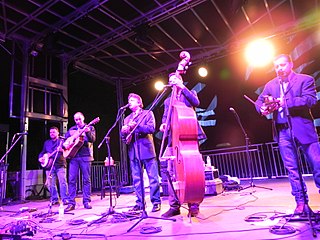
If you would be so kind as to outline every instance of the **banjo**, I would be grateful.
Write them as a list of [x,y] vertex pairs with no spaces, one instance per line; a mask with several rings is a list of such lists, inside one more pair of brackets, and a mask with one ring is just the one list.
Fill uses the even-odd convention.
[[51,168],[53,164],[53,155],[57,153],[58,149],[57,149],[51,153],[45,153],[40,159],[39,157],[39,161],[41,165],[42,168],[47,169],[47,170]]

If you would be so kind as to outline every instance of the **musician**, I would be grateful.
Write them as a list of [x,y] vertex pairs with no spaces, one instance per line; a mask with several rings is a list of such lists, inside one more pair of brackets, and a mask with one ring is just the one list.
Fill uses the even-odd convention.
[[[317,100],[315,82],[314,78],[308,75],[295,73],[293,70],[293,63],[291,57],[285,54],[281,54],[274,59],[274,68],[277,76],[266,84],[263,91],[256,101],[256,105],[257,111],[264,115],[270,114],[273,110],[273,132],[274,138],[278,143],[281,156],[285,166],[288,171],[292,192],[296,202],[295,214],[302,214],[310,209],[308,205],[308,200],[307,189],[304,180],[299,177],[297,146],[299,146],[305,155],[310,165],[313,169],[314,180],[317,187],[320,188],[320,148],[318,140],[318,136],[315,128],[310,108],[316,104]],[[264,100],[270,96],[276,99],[280,107],[271,110]],[[303,191],[305,192],[306,196],[306,202],[304,202]],[[300,180],[303,184],[304,190],[302,188]]]
[[[144,167],[145,168],[148,176],[150,189],[150,199],[153,205],[152,212],[160,211],[161,207],[160,190],[158,167],[153,139],[152,135],[155,131],[155,118],[153,112],[143,109],[143,103],[141,97],[133,93],[129,93],[128,99],[129,109],[133,112],[125,118],[121,132],[121,137],[128,145],[128,153],[130,161],[131,170],[133,182],[137,199],[135,205],[132,210],[135,211],[143,210],[145,199],[142,199],[142,194],[144,190],[141,188],[143,179],[141,178]],[[131,141],[128,141],[127,137],[133,130],[133,132]]]
[[[199,106],[200,102],[197,95],[196,91],[192,90],[191,92],[184,84],[181,75],[177,75],[176,73],[170,73],[169,76],[169,85],[175,85],[177,88],[177,100],[184,104],[188,107],[193,108]],[[168,189],[169,193],[168,199],[169,201],[170,209],[161,216],[167,218],[180,214],[180,209],[181,203],[176,199],[172,188],[169,185]],[[167,126],[166,121],[169,116],[168,116],[170,104],[170,98],[167,98],[164,103],[164,113],[162,119],[162,123],[160,126],[160,131],[164,132],[166,129],[170,131],[169,126]],[[199,212],[199,207],[200,203],[194,203],[192,204],[188,203],[189,211],[189,216],[193,217],[197,216]],[[202,128],[198,122],[198,140],[206,139],[206,136]],[[173,170],[172,161],[168,161],[168,168],[171,178],[173,174]],[[168,142],[168,146],[171,146],[171,134],[169,134]]]
[[85,118],[82,112],[78,112],[74,114],[74,120],[76,125],[71,127],[65,136],[66,139],[64,145],[67,149],[66,143],[69,138],[80,132],[84,132],[80,136],[81,140],[83,140],[83,145],[79,149],[73,158],[70,159],[69,166],[69,204],[65,210],[65,212],[71,211],[75,209],[76,201],[75,202],[76,192],[76,185],[78,174],[80,169],[82,174],[83,196],[83,204],[85,209],[92,209],[91,203],[91,162],[94,160],[93,155],[93,144],[96,139],[96,134],[94,126],[89,126],[84,122]]
[[[68,188],[66,178],[66,160],[63,155],[61,146],[62,144],[62,139],[59,138],[59,130],[56,126],[51,127],[49,132],[50,134],[50,138],[44,142],[43,148],[39,155],[39,161],[44,168],[46,169],[46,173],[48,188],[50,192],[50,197],[51,205],[59,204],[59,198],[57,188],[57,179],[59,183],[60,197],[63,204],[66,205],[68,204]],[[55,161],[53,165],[54,159]]]

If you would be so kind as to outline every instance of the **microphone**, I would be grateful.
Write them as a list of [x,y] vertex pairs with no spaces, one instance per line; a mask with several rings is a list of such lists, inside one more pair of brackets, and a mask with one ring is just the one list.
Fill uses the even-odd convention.
[[28,132],[23,132],[21,133],[16,133],[17,136],[28,135]]
[[125,109],[131,105],[129,103],[125,105],[121,107],[119,108],[121,109]]
[[229,110],[234,114],[237,121],[242,130],[244,135],[246,139],[248,138],[245,129],[244,129],[239,116],[236,111],[233,107],[230,107]]

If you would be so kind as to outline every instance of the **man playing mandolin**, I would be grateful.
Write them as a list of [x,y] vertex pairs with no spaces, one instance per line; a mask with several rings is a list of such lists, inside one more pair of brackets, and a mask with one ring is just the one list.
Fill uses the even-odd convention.
[[[75,202],[76,192],[76,184],[78,176],[79,170],[80,169],[82,174],[83,196],[83,204],[85,209],[90,209],[93,207],[90,205],[91,199],[91,162],[94,160],[93,155],[93,143],[96,139],[96,135],[95,128],[89,124],[88,125],[84,123],[85,116],[80,112],[74,113],[75,126],[71,127],[65,135],[66,139],[63,145],[64,151],[64,156],[70,156],[70,160],[69,165],[69,204],[65,210],[67,212],[75,209],[76,201]],[[96,122],[100,119],[96,118],[98,119],[92,123]],[[70,153],[74,153],[71,156]]]
[[131,93],[128,97],[129,108],[133,112],[125,118],[123,126],[121,130],[121,137],[128,146],[128,154],[129,156],[133,182],[137,198],[136,203],[132,210],[135,211],[143,210],[145,199],[143,199],[142,178],[141,179],[143,168],[145,167],[149,180],[150,190],[150,199],[153,205],[152,212],[160,211],[161,206],[158,167],[152,133],[153,134],[155,130],[155,118],[152,111],[143,110],[143,103],[141,98],[138,94]]
[[[290,55],[285,54],[281,54],[274,59],[274,69],[277,75],[265,85],[264,89],[256,101],[256,110],[263,115],[273,113],[272,119],[274,140],[278,143],[281,156],[284,164],[289,173],[288,175],[292,190],[291,193],[294,197],[297,205],[294,211],[295,214],[300,215],[310,211],[308,204],[308,200],[307,188],[302,177],[300,177],[298,147],[304,154],[313,171],[314,180],[316,185],[320,190],[320,147],[316,130],[314,124],[313,117],[311,113],[311,109],[317,102],[315,81],[313,77],[303,74],[299,74],[293,71],[293,63]],[[267,95],[278,100],[278,107],[270,109],[266,101]]]
[[[43,148],[39,156],[39,161],[44,169],[46,169],[47,182],[51,197],[50,199],[51,205],[55,205],[59,203],[59,199],[58,194],[56,183],[58,177],[60,193],[61,200],[64,205],[68,204],[68,188],[66,178],[66,160],[63,155],[61,146],[63,141],[59,137],[59,129],[54,126],[50,128],[50,138],[44,142]],[[54,159],[56,161],[53,163]]]

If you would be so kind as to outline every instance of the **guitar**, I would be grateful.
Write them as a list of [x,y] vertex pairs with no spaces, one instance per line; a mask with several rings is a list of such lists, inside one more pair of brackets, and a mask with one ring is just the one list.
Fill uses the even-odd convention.
[[63,156],[66,158],[73,158],[82,146],[84,142],[84,136],[82,135],[84,132],[86,128],[99,122],[101,118],[97,117],[88,124],[80,131],[75,131],[71,136],[67,138],[63,144]]
[[41,167],[42,167],[47,170],[51,169],[51,168],[53,164],[53,160],[52,156],[57,153],[58,149],[57,149],[51,153],[45,153],[40,159],[39,157],[39,161],[41,165]]
[[[134,132],[136,128],[139,124],[137,122],[136,125],[134,127],[130,127],[129,131],[131,131],[126,135],[124,143],[125,142],[128,146],[131,143],[132,139],[133,132]],[[137,115],[126,124],[127,125],[129,126],[131,123],[136,122],[136,121],[140,115],[140,113]]]

